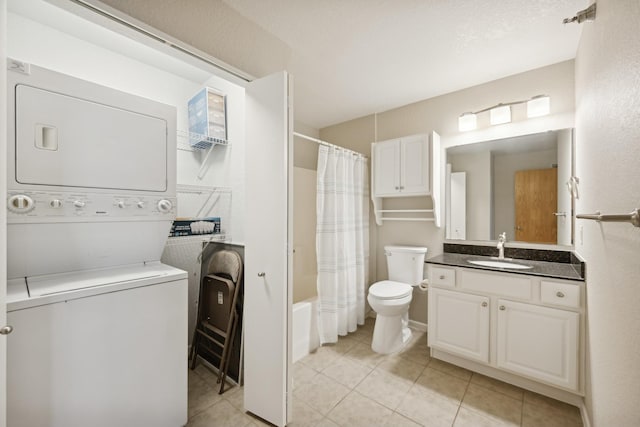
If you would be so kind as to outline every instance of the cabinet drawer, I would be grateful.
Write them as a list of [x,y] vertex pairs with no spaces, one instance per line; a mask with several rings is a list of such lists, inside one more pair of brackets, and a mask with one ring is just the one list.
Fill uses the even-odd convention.
[[551,304],[569,307],[580,308],[580,286],[575,284],[543,281],[541,283],[541,302]]
[[430,266],[431,276],[431,283],[433,284],[454,287],[455,285],[455,269]]
[[478,292],[489,293],[500,296],[504,296],[521,299],[531,299],[532,295],[532,286],[530,277],[513,275],[488,273],[469,270],[465,269],[461,271],[460,285],[462,289]]

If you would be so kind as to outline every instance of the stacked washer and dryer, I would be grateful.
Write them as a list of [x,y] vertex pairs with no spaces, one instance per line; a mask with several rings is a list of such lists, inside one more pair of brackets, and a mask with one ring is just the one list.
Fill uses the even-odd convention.
[[31,65],[28,74],[8,72],[9,100],[7,171],[8,321],[15,328],[8,340],[7,418],[9,427],[36,426],[158,426],[177,427],[187,423],[187,273],[159,262],[176,210],[176,108]]

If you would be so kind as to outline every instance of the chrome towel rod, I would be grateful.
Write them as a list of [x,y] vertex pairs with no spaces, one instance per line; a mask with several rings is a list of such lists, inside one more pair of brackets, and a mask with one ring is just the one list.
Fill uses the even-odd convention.
[[636,227],[640,227],[640,209],[636,209],[629,214],[609,215],[603,215],[598,211],[594,214],[580,214],[576,215],[576,219],[587,219],[594,220],[600,222],[627,222],[632,224]]

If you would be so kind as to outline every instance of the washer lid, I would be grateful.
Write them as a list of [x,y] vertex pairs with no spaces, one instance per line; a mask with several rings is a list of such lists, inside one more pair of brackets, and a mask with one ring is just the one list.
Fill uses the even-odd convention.
[[403,298],[412,294],[412,286],[408,284],[404,283],[387,280],[373,284],[369,289],[369,294],[379,299],[398,299]]

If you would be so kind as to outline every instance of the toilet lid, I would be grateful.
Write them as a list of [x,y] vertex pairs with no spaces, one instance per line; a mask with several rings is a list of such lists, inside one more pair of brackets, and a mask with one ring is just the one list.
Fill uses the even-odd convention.
[[412,286],[408,284],[394,281],[385,280],[374,284],[369,288],[369,294],[379,299],[397,299],[406,297],[412,293]]

